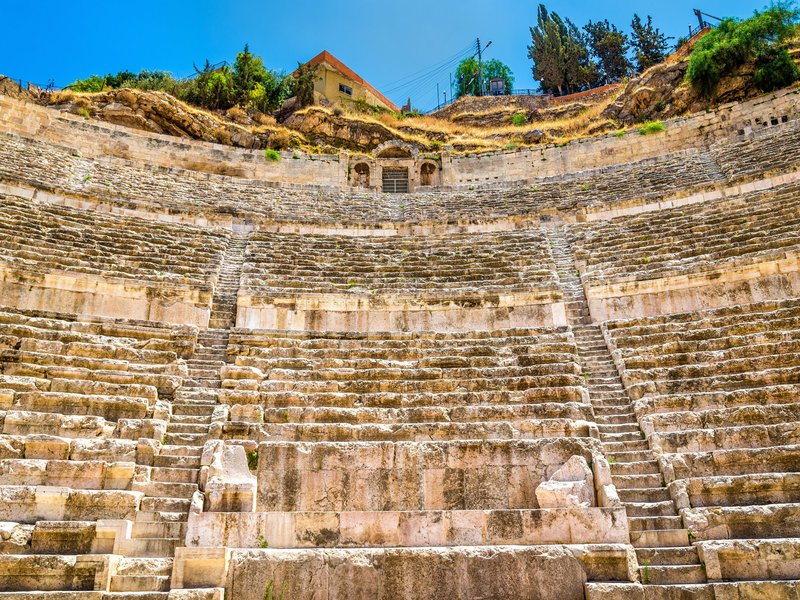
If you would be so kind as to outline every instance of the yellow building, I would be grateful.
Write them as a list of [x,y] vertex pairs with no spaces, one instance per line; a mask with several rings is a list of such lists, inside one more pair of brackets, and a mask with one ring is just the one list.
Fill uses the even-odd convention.
[[371,105],[381,107],[399,113],[399,108],[365,80],[327,51],[323,51],[311,60],[308,65],[318,67],[315,82],[315,91],[330,101],[336,103],[344,103],[350,101],[363,100]]

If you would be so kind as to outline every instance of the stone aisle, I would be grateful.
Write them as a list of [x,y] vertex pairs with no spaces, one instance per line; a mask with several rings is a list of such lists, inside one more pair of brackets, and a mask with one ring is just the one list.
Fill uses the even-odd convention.
[[209,329],[200,331],[193,355],[187,362],[189,376],[175,393],[165,438],[158,455],[154,457],[152,478],[143,501],[143,511],[139,512],[132,532],[137,546],[124,553],[128,556],[148,558],[123,558],[120,564],[119,574],[112,582],[111,591],[138,592],[136,600],[153,600],[166,598],[170,585],[175,548],[184,544],[186,525],[193,497],[199,490],[199,478],[203,446],[207,440],[217,405],[217,390],[221,388],[220,368],[226,364],[226,352],[230,329],[235,326],[236,302],[248,238],[247,234],[233,234],[223,260],[218,281],[214,291]]
[[635,548],[640,568],[640,580],[654,597],[667,596],[673,586],[688,587],[697,600],[714,597],[711,587],[706,585],[705,572],[667,489],[656,459],[645,438],[598,324],[592,323],[587,300],[574,259],[572,248],[563,229],[555,227],[548,235],[566,305],[567,318],[575,337],[580,361],[587,379],[587,385],[604,452],[611,466],[613,481],[627,512],[632,543]]

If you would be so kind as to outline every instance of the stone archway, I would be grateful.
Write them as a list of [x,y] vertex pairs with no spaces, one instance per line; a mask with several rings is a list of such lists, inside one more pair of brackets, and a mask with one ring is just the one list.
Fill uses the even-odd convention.
[[370,168],[368,164],[364,162],[360,162],[354,166],[354,175],[352,183],[354,187],[363,188],[370,188]]
[[431,186],[435,185],[435,180],[437,169],[436,165],[430,162],[426,162],[421,166],[420,171],[420,186]]

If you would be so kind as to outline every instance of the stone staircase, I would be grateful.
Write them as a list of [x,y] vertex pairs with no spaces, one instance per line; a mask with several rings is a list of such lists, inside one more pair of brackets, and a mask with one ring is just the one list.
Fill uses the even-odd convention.
[[[628,516],[631,542],[636,549],[641,580],[648,597],[669,597],[671,591],[668,586],[690,586],[706,583],[705,569],[700,563],[696,549],[691,545],[688,531],[683,528],[681,519],[667,489],[657,461],[640,428],[631,402],[624,388],[599,326],[592,323],[587,300],[574,259],[571,245],[560,228],[550,235],[550,244],[564,296],[568,321],[574,334],[605,456],[611,465],[612,477]],[[708,591],[701,586],[701,594]]]
[[198,485],[203,447],[208,438],[214,411],[217,405],[217,390],[221,388],[220,369],[225,363],[229,329],[235,325],[236,299],[247,240],[246,236],[234,234],[225,255],[213,299],[210,323],[212,327],[199,333],[194,353],[187,363],[189,376],[175,393],[164,442],[154,460],[149,483],[140,490],[146,493],[134,524],[130,544],[123,549],[124,558],[111,582],[111,592],[147,592],[147,600],[168,596],[175,548],[183,545],[192,498],[199,489]]

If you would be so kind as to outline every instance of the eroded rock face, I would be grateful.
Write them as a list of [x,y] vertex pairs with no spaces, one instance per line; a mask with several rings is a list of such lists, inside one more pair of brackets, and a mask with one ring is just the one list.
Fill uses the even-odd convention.
[[602,116],[628,125],[650,119],[664,119],[702,111],[721,104],[748,99],[761,93],[752,85],[753,64],[743,65],[737,72],[721,81],[714,97],[711,101],[701,96],[685,79],[689,63],[689,57],[699,37],[694,42],[686,45],[664,62],[652,67],[628,84],[624,91]]
[[592,471],[584,457],[576,455],[572,457],[557,471],[553,475],[549,481],[543,482],[538,486],[535,492],[540,508],[567,508],[590,507],[595,505],[594,490],[594,479]]

